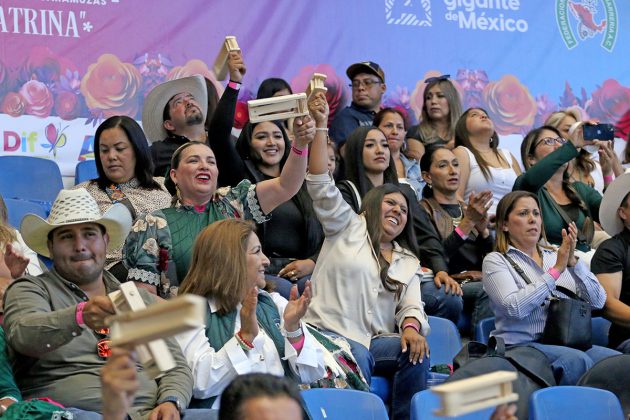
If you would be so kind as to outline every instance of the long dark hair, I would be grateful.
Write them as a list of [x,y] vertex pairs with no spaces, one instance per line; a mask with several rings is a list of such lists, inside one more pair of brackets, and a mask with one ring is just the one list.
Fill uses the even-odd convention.
[[273,95],[279,91],[286,89],[291,93],[293,93],[290,85],[284,79],[272,77],[264,80],[261,84],[258,90],[257,94],[256,99],[263,99],[273,97]]
[[394,293],[398,299],[404,288],[404,284],[393,279],[388,276],[389,263],[381,256],[380,249],[381,239],[383,235],[381,207],[385,195],[393,193],[398,193],[402,194],[406,201],[408,210],[407,215],[407,222],[402,232],[395,238],[399,245],[417,255],[416,239],[413,224],[413,216],[410,203],[410,199],[401,186],[389,183],[373,188],[363,197],[360,213],[364,214],[366,221],[367,228],[374,254],[379,256],[378,260],[381,268],[379,275],[383,286],[387,290]]
[[[490,180],[491,176],[488,163],[485,159],[476,149],[472,144],[470,140],[470,133],[467,127],[467,117],[470,112],[474,110],[479,110],[488,115],[487,111],[483,108],[473,107],[465,111],[458,120],[455,129],[455,146],[465,146],[474,156],[486,181]],[[495,130],[489,140],[489,145],[499,161],[505,161],[505,159],[498,150],[499,142],[499,138]]]
[[160,185],[153,179],[154,165],[150,153],[147,139],[143,131],[136,121],[129,117],[125,116],[114,116],[107,119],[100,124],[95,133],[94,144],[95,162],[97,170],[98,176],[95,180],[99,188],[104,190],[113,183],[105,174],[101,160],[100,153],[100,139],[103,132],[108,129],[119,128],[124,131],[132,146],[135,154],[136,162],[134,173],[136,178],[139,182],[141,187],[149,189],[161,189]]
[[[261,159],[259,156],[255,156],[252,152],[252,142],[254,129],[259,123],[255,123],[247,122],[243,128],[236,143],[236,149],[238,153],[243,160],[250,160],[257,166],[261,163]],[[282,121],[269,121],[278,127],[282,133],[285,147],[284,149],[284,153],[280,162],[280,167],[282,169],[289,155],[291,147],[291,144],[285,129],[284,129]]]
[[[533,165],[529,162],[529,158],[535,156],[535,147],[539,137],[544,130],[551,131],[559,137],[562,137],[558,129],[552,126],[546,125],[541,126],[541,127],[531,130],[524,138],[521,145],[521,158],[526,171],[530,169]],[[572,203],[577,204],[580,208],[582,210],[590,214],[586,205],[572,185],[571,182],[567,167],[563,173],[562,188],[565,193]]]
[[[349,136],[345,144],[345,157],[344,157],[346,176],[346,180],[351,181],[357,188],[361,197],[363,197],[374,187],[365,172],[365,168],[363,160],[363,151],[366,137],[371,130],[381,130],[372,126],[365,126],[356,128]],[[383,175],[383,183],[389,183],[398,184],[398,179],[395,164],[390,154],[390,158],[389,165]]]

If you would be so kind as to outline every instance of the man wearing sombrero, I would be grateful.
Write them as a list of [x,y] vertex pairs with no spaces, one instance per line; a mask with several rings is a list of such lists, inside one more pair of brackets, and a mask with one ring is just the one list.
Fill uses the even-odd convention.
[[630,172],[628,171],[616,179],[607,187],[600,206],[600,222],[605,231],[612,237],[603,242],[597,249],[591,262],[591,271],[595,274],[607,293],[607,297],[604,309],[604,314],[612,323],[609,333],[609,342],[608,346],[624,353],[630,353]]
[[[10,357],[13,364],[16,381],[25,399],[48,397],[66,406],[90,412],[102,412],[100,372],[110,354],[105,318],[115,313],[108,294],[118,289],[120,284],[104,267],[107,248],[113,249],[123,244],[131,225],[131,216],[123,204],[115,204],[101,216],[96,200],[83,188],[75,190],[62,190],[54,202],[48,220],[30,214],[24,217],[20,229],[28,246],[38,253],[52,259],[53,269],[36,277],[27,275],[14,281],[6,291],[4,323]],[[176,341],[172,339],[165,339],[178,366],[155,382],[140,374],[140,386],[129,415],[133,418],[140,418],[154,412],[163,418],[179,418],[179,410],[186,407],[191,397],[193,382],[191,373]],[[146,303],[151,303],[153,299],[141,292]]]
[[[208,109],[208,93],[204,77],[200,75],[195,75],[165,82],[155,87],[146,98],[143,106],[142,119],[143,128],[147,137],[152,144],[150,150],[155,167],[154,176],[165,176],[170,164],[171,158],[175,150],[182,145],[190,141],[206,142],[208,138],[205,125]],[[219,115],[214,116],[210,127],[211,135],[229,138],[233,123],[237,97],[241,84],[242,78],[246,71],[240,52],[231,52],[228,58],[228,66],[230,73],[230,80],[216,111]]]

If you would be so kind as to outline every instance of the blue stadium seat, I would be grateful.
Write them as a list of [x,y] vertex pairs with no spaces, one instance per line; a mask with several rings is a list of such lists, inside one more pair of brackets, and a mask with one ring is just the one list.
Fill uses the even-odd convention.
[[[442,420],[446,417],[437,416],[434,411],[440,408],[440,400],[437,394],[434,393],[430,390],[425,390],[415,394],[411,403],[411,420]],[[494,407],[490,407],[460,416],[448,417],[449,419],[466,420],[488,420],[494,411]]]
[[0,156],[0,194],[5,198],[15,198],[38,202],[45,208],[48,213],[52,204],[58,193],[63,187],[62,177],[58,165],[54,161],[46,159],[26,156]]
[[7,207],[9,224],[19,230],[22,218],[29,213],[35,214],[44,218],[47,216],[45,208],[36,202],[12,198],[4,198]]
[[487,344],[491,333],[495,328],[495,321],[494,317],[488,317],[490,318],[485,318],[480,321],[477,326],[475,332],[475,340],[482,343]]
[[612,392],[600,389],[580,386],[554,386],[535,391],[530,397],[529,404],[529,415],[532,420],[570,419],[575,420],[623,420],[624,416],[620,401]]
[[608,345],[608,336],[611,323],[610,321],[602,317],[592,317],[592,344],[605,347]]
[[92,159],[78,162],[75,169],[75,185],[98,177],[98,174],[95,162],[96,161]]
[[431,365],[448,364],[452,364],[454,356],[461,350],[462,344],[460,335],[456,325],[451,321],[447,319],[433,316],[428,316],[431,331],[427,338],[427,340],[430,350]]
[[391,382],[388,378],[377,376],[371,376],[370,392],[379,396],[386,405],[390,403],[391,397],[391,392],[392,386]]
[[301,393],[312,420],[345,420],[349,419],[374,420],[387,420],[388,416],[386,408],[382,400],[375,394],[354,390],[328,388],[324,389],[313,389],[305,390]]

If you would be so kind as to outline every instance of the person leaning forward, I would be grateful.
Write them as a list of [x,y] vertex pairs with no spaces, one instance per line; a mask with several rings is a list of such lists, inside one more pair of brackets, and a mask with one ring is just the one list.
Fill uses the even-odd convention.
[[[36,277],[28,275],[15,280],[7,290],[5,297],[5,319],[9,356],[14,366],[17,383],[25,398],[48,397],[74,410],[77,418],[90,418],[102,411],[100,373],[107,360],[107,348],[103,346],[105,318],[115,313],[112,303],[107,295],[119,288],[120,283],[108,272],[103,269],[107,249],[119,247],[123,242],[131,226],[131,217],[123,204],[116,204],[101,215],[96,202],[85,189],[61,191],[53,204],[48,221],[31,214],[24,218],[21,228],[25,241],[34,251],[52,259],[53,269]],[[151,414],[155,417],[179,419],[181,408],[186,407],[191,397],[193,381],[191,373],[175,340],[171,338],[165,340],[176,362],[176,367],[154,381],[140,374],[140,385],[135,401],[128,414],[133,419],[146,417]],[[154,300],[148,293],[141,291],[144,302],[150,304]],[[194,418],[201,413],[191,413],[185,419]]]

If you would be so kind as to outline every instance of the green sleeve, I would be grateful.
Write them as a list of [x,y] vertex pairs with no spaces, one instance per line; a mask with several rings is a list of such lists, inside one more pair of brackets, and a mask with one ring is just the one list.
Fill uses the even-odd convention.
[[513,187],[513,191],[522,190],[537,193],[552,176],[557,170],[561,166],[572,159],[578,156],[578,151],[571,142],[567,143],[542,159],[517,178]]
[[6,341],[4,329],[0,326],[0,398],[12,397],[21,402],[22,398],[20,392],[16,384],[10,362],[8,358]]
[[572,184],[582,199],[585,203],[594,221],[599,222],[599,211],[602,198],[598,191],[591,187],[581,182],[576,182]]

